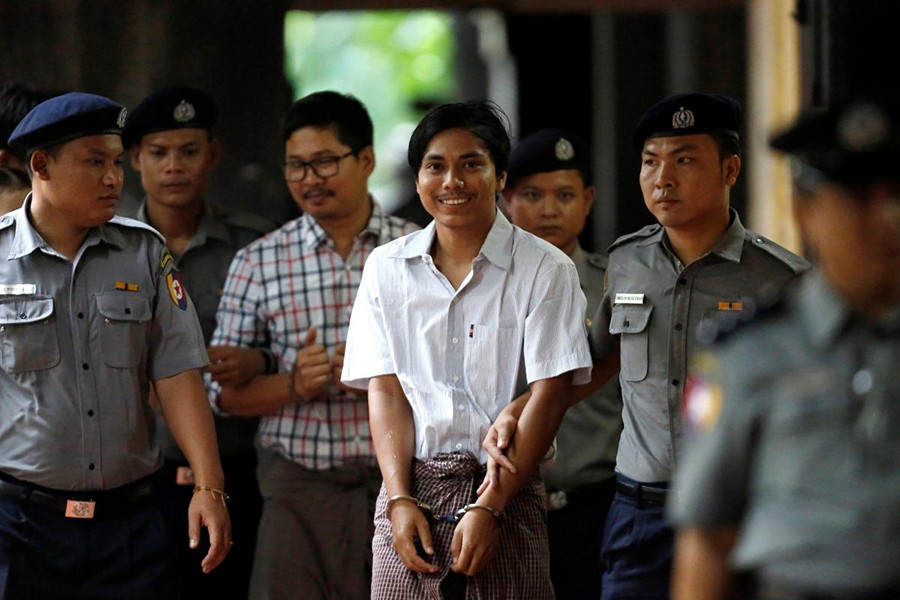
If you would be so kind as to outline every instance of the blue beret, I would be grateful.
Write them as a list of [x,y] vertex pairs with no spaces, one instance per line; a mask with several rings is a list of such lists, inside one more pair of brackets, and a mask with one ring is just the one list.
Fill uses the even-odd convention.
[[508,184],[511,188],[520,177],[533,174],[572,169],[580,171],[587,185],[591,185],[591,165],[588,145],[574,133],[560,129],[542,129],[523,138],[516,143],[510,154],[507,172]]
[[211,130],[217,119],[218,107],[212,98],[203,91],[185,86],[170,86],[152,93],[130,112],[123,133],[123,142],[126,148],[139,142],[144,135],[155,132],[187,128]]
[[633,131],[632,140],[635,147],[642,151],[645,140],[652,137],[665,137],[698,134],[718,134],[730,136],[737,140],[741,113],[741,107],[737,100],[729,96],[703,93],[687,93],[674,95],[661,100],[644,113]]
[[20,122],[10,136],[8,142],[11,147],[26,153],[36,149],[45,148],[85,136],[108,134],[120,135],[126,116],[126,108],[103,96],[77,92],[73,92],[51,98],[35,106]]
[[[776,134],[770,141],[771,147],[796,157],[795,177],[823,179],[850,186],[875,181],[900,181],[900,171],[897,166],[900,162],[900,106],[894,99],[856,96],[837,103],[827,109],[811,109],[800,116],[794,124]],[[818,182],[805,179],[806,183],[813,184]]]

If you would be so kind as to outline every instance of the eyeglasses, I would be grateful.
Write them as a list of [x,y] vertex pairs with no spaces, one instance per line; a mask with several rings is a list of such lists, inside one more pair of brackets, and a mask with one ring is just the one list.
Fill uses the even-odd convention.
[[308,162],[293,160],[285,161],[283,164],[285,179],[290,182],[299,182],[305,179],[310,169],[319,178],[324,179],[332,177],[338,174],[339,170],[339,161],[356,153],[352,150],[341,156],[321,157]]

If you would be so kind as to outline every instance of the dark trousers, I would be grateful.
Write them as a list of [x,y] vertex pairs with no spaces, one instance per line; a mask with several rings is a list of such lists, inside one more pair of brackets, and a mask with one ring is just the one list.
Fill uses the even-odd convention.
[[162,469],[160,490],[161,504],[165,511],[172,537],[176,542],[176,555],[180,597],[185,599],[208,598],[243,600],[247,598],[257,533],[262,506],[262,500],[256,480],[256,452],[252,448],[243,453],[221,458],[228,496],[227,504],[231,521],[234,544],[225,560],[212,572],[204,574],[199,565],[209,549],[209,541],[204,527],[198,548],[190,550],[188,542],[188,508],[193,492],[193,485],[176,485],[176,473],[179,465],[168,461]]
[[152,498],[124,511],[88,519],[65,518],[63,511],[49,509],[35,504],[29,499],[0,496],[0,600],[122,600],[155,600],[174,597],[174,565],[172,559],[172,541],[169,537],[163,514]]
[[634,599],[651,600],[655,599],[666,600],[670,597],[670,583],[675,534],[664,518],[664,507],[659,505],[639,504],[636,500],[616,493],[606,523],[601,557],[605,564],[602,587],[604,600]]
[[615,492],[614,480],[567,493],[568,504],[562,508],[548,511],[548,526],[551,580],[557,600],[599,600],[601,596],[603,567],[600,557],[604,526]]

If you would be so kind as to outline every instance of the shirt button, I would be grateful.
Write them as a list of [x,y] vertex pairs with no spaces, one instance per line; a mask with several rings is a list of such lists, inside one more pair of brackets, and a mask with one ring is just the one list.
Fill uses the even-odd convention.
[[460,411],[464,411],[466,410],[466,406],[464,404],[461,404],[457,406]]
[[678,282],[679,284],[683,285],[687,283],[687,279],[683,277],[681,278],[679,278]]
[[461,443],[457,443],[455,447],[458,450],[462,448],[462,444]]
[[677,331],[681,331],[683,327],[682,324],[678,323],[676,325],[675,323],[674,329]]
[[459,376],[455,375],[453,376],[452,377],[452,381],[455,383],[459,381]]
[[452,343],[455,344],[457,344],[459,340],[458,338],[454,336],[452,339]]
[[94,411],[91,409],[87,411],[87,415],[90,417],[94,416]]
[[95,469],[95,465],[94,463],[90,463],[88,466],[89,470],[93,470]]
[[85,370],[89,370],[89,365],[87,363],[83,363],[82,365],[82,369]]
[[76,314],[79,319],[83,319],[84,318],[84,314],[83,312],[80,312]]
[[458,297],[454,297],[452,300],[453,303],[457,303],[459,302],[459,298]]
[[673,386],[678,386],[679,384],[679,379],[673,379],[671,382]]

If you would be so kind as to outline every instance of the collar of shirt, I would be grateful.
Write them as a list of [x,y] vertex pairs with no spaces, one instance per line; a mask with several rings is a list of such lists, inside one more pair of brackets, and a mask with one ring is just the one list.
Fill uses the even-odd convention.
[[[746,235],[746,231],[735,209],[729,209],[731,220],[729,227],[707,255],[715,254],[726,260],[736,263],[740,262]],[[638,244],[643,245],[650,245],[656,243],[660,244],[665,248],[666,252],[674,257],[664,227],[660,227],[658,231]]]
[[[312,216],[304,213],[297,221],[299,229],[299,234],[303,243],[310,248],[317,248],[324,245],[332,243],[327,233]],[[388,223],[379,205],[370,194],[369,199],[372,210],[369,221],[356,238],[363,238],[367,236],[371,236],[384,242],[391,239],[388,233]]]
[[[514,227],[501,212],[497,209],[494,222],[483,244],[476,260],[482,257],[501,269],[505,270],[509,268],[512,259],[514,236]],[[398,245],[391,257],[405,259],[430,257],[430,253],[436,233],[434,220],[422,231],[421,235],[416,236],[407,244]]]
[[[15,212],[15,233],[7,259],[12,260],[20,258],[40,249],[44,249],[56,253],[52,248],[33,227],[28,217],[32,198],[29,193],[22,208]],[[81,247],[86,247],[102,241],[120,247],[124,246],[121,237],[114,229],[104,225],[91,229]]]

